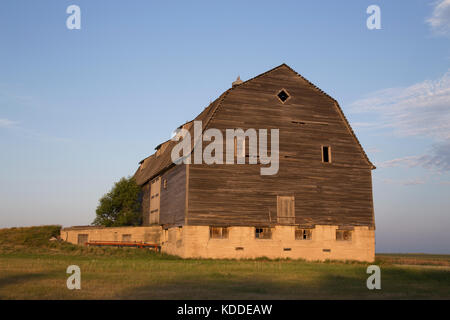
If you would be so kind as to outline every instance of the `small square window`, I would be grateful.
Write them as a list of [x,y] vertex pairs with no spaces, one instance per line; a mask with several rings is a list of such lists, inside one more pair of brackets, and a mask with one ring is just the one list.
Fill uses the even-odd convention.
[[210,239],[228,239],[228,228],[226,227],[210,227]]
[[352,231],[348,230],[336,230],[336,240],[339,241],[351,241],[352,239]]
[[295,233],[295,239],[298,240],[311,240],[312,238],[312,229],[296,228]]
[[290,97],[290,96],[287,92],[286,90],[282,89],[277,95],[277,96],[282,103],[286,102]]
[[122,237],[122,241],[125,242],[130,242],[131,240],[132,235],[130,234],[123,234]]
[[271,228],[255,228],[255,238],[258,239],[272,239],[272,232]]

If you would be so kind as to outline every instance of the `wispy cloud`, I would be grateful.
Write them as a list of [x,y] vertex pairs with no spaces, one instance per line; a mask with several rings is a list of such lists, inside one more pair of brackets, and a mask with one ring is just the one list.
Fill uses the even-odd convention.
[[434,34],[439,35],[450,35],[450,0],[441,0],[435,2],[432,14],[426,21],[430,26]]
[[[351,104],[350,107],[351,112],[358,113],[362,112],[367,113],[372,113],[379,118],[377,122],[371,124],[380,128],[391,128],[398,134],[402,136],[427,136],[438,139],[450,139],[450,69],[440,78],[436,80],[427,80],[408,87],[400,88],[391,88],[377,91]],[[364,123],[359,127],[368,127],[371,123]]]
[[413,167],[418,165],[422,162],[419,160],[423,157],[421,156],[408,156],[406,157],[397,158],[377,163],[376,162],[376,166],[379,168],[389,168],[393,167],[404,166]]
[[433,145],[427,153],[422,155],[417,155],[398,158],[393,159],[386,161],[376,163],[377,167],[382,168],[387,168],[403,166],[410,167],[415,167],[420,166],[425,168],[434,170],[439,173],[450,171],[450,141],[443,142]]
[[383,182],[388,184],[401,185],[408,186],[415,185],[419,185],[424,184],[427,182],[425,180],[420,178],[408,179],[391,179],[385,178],[387,179],[382,179]]
[[427,80],[407,87],[386,89],[375,92],[351,104],[349,109],[354,113],[367,113],[373,116],[374,122],[363,123],[360,128],[390,129],[396,134],[403,137],[414,136],[431,138],[434,142],[426,153],[389,160],[376,164],[381,168],[400,166],[406,166],[411,167],[420,166],[441,172],[450,170],[450,69],[441,77],[435,80]]
[[14,121],[4,118],[0,118],[0,128],[7,128],[15,126],[17,123],[18,122]]
[[374,147],[367,147],[369,148],[365,148],[365,151],[369,153],[378,153],[382,151],[378,148]]
[[448,141],[441,143],[436,144],[431,147],[430,153],[422,156],[422,166],[429,168],[436,168],[439,172],[446,171],[450,171],[450,138]]
[[45,142],[69,142],[69,139],[56,137],[50,135],[44,134],[28,129],[24,128],[19,125],[19,122],[4,118],[0,118],[0,128],[2,128],[10,130],[18,135],[22,136],[26,138],[37,140]]

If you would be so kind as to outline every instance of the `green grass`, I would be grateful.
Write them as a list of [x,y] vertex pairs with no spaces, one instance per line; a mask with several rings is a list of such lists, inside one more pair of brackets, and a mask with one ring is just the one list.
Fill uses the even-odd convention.
[[[376,262],[381,268],[382,289],[370,291],[366,287],[366,269],[368,264],[352,262],[309,262],[294,260],[212,260],[190,259],[185,260],[140,249],[94,248],[80,247],[65,243],[48,242],[49,235],[53,235],[54,226],[0,230],[0,299],[317,299],[450,299],[450,267],[438,261],[448,262],[450,256],[406,255],[408,259],[421,261],[413,266],[398,264],[405,259],[404,255],[379,255]],[[66,286],[66,268],[73,263],[81,268],[81,290],[68,290]]]

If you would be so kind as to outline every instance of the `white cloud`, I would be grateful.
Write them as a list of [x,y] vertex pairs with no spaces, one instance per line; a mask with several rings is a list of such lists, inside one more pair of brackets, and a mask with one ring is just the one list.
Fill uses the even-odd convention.
[[427,153],[422,155],[418,155],[403,157],[381,162],[376,164],[377,167],[382,168],[389,168],[401,166],[414,167],[421,166],[428,169],[432,169],[440,173],[450,171],[450,140],[444,142],[433,145]]
[[402,180],[396,179],[382,179],[383,182],[388,184],[401,185],[408,186],[413,185],[417,185],[424,184],[427,182],[423,179],[419,178],[415,178],[413,179],[406,179]]
[[12,127],[18,123],[16,122],[8,119],[2,118],[0,118],[0,128],[5,128]]
[[[355,102],[350,105],[350,110],[355,113],[365,112],[366,113],[372,113],[380,118],[374,125],[379,128],[391,128],[396,133],[401,136],[426,136],[442,140],[450,139],[450,69],[440,78],[436,80],[428,80],[403,88],[391,88],[378,91],[373,93],[362,99]],[[367,123],[359,127],[368,127]]]
[[450,0],[442,0],[434,2],[434,6],[432,16],[427,19],[426,21],[430,26],[433,32],[438,35],[450,35]]
[[382,151],[378,148],[374,147],[367,147],[369,148],[365,148],[365,151],[369,153],[378,153]]
[[413,136],[430,138],[434,143],[425,154],[393,159],[376,164],[381,168],[404,166],[412,167],[419,166],[436,170],[439,172],[450,171],[450,70],[437,80],[427,80],[407,87],[386,89],[375,92],[351,104],[349,109],[354,113],[366,113],[372,115],[373,121],[359,126],[362,129],[390,129],[396,134],[403,137]]
[[406,156],[408,157],[396,158],[391,160],[380,162],[375,165],[379,168],[388,168],[402,166],[407,166],[412,167],[416,166],[420,164],[420,160],[423,156]]

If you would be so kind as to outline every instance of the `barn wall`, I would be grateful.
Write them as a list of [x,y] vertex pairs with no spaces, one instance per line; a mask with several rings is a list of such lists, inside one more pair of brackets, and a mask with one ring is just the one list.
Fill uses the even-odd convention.
[[[160,224],[168,226],[173,225],[183,225],[185,221],[186,186],[186,165],[177,165],[163,174],[161,179],[160,218]],[[166,188],[163,187],[166,179],[167,181]]]
[[148,182],[142,186],[142,206],[143,222],[143,226],[147,226],[149,225],[150,207],[150,182]]
[[[189,183],[188,212],[187,221],[188,225],[239,225],[246,226],[267,225],[276,223],[277,195],[293,195],[295,199],[295,223],[303,225],[361,225],[374,227],[372,195],[371,168],[358,143],[350,132],[334,101],[320,93],[290,70],[286,68],[280,68],[233,89],[225,98],[207,127],[220,129],[225,134],[225,129],[240,128],[245,130],[249,128],[264,129],[278,128],[280,133],[280,163],[278,175],[260,176],[260,165],[198,165],[190,164]],[[321,145],[331,145],[331,163],[322,163]],[[276,96],[280,89],[285,89],[291,97],[283,105]],[[292,121],[303,122],[304,124],[292,123]]]
[[78,235],[87,235],[87,241],[122,241],[122,235],[131,235],[130,241],[145,242],[155,244],[160,244],[162,228],[158,226],[153,226],[151,227],[88,227],[82,228],[78,227],[72,228],[66,228],[62,229],[60,235],[62,240],[75,244],[78,244]]
[[229,239],[210,239],[209,227],[203,226],[185,226],[181,228],[171,228],[166,231],[166,235],[161,244],[162,252],[177,255],[186,258],[211,258],[216,259],[220,258],[241,259],[264,257],[275,259],[280,258],[303,259],[312,261],[335,260],[345,260],[374,261],[375,255],[375,232],[367,227],[354,227],[352,241],[336,241],[336,230],[339,226],[328,225],[326,226],[317,226],[312,230],[312,240],[295,240],[295,226],[276,226],[273,230],[272,239],[254,239],[255,228],[249,227],[229,227]]

